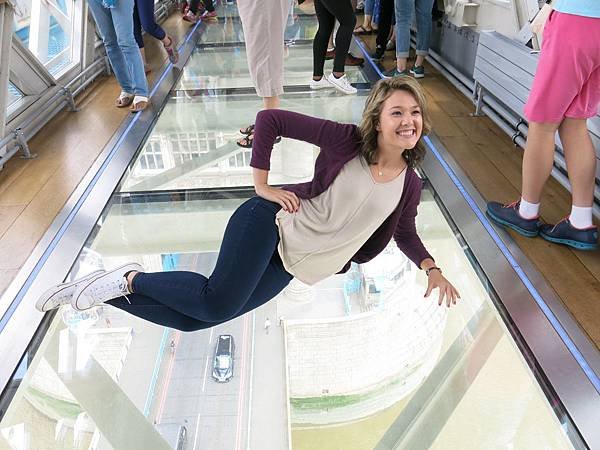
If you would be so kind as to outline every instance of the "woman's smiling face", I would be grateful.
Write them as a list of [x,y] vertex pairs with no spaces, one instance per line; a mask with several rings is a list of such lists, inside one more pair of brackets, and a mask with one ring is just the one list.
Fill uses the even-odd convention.
[[411,93],[403,90],[396,90],[386,99],[382,106],[377,129],[380,135],[380,144],[398,147],[403,150],[414,148],[422,134],[423,126],[423,120],[421,110],[416,100]]

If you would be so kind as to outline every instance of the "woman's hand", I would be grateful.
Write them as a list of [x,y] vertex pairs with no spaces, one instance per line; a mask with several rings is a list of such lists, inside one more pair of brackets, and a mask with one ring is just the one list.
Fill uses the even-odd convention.
[[448,308],[452,304],[456,304],[457,299],[460,299],[460,295],[454,286],[443,276],[439,270],[434,269],[430,271],[428,278],[428,286],[424,297],[428,297],[434,288],[439,288],[439,292],[438,305],[442,305],[445,298],[447,306]]
[[266,184],[254,186],[257,195],[265,199],[279,204],[285,212],[298,212],[300,205],[300,201],[295,193],[278,188],[272,187]]

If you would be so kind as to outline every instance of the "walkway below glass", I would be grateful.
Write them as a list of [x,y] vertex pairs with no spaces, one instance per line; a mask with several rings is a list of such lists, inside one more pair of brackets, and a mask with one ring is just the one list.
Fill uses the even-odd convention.
[[[463,295],[459,305],[449,309],[423,297],[427,278],[392,244],[374,260],[310,287],[295,280],[273,301],[231,322],[191,334],[153,325],[108,305],[79,313],[67,306],[49,316],[3,396],[0,427],[0,449],[348,449],[401,449],[587,448],[578,430],[520,336],[483,270],[424,173],[425,182],[417,223],[419,235]],[[249,150],[237,147],[238,129],[251,123],[261,103],[251,89],[240,25],[234,5],[221,6],[219,21],[202,25],[203,33],[160,115],[110,199],[71,270],[69,279],[131,261],[140,262],[147,271],[191,270],[209,275],[214,265],[226,223],[236,207],[253,194]],[[349,70],[349,77],[360,89],[356,97],[307,89],[313,66],[310,39],[316,30],[316,18],[305,14],[292,15],[287,33],[286,88],[280,107],[341,122],[358,122],[371,80],[361,68]],[[318,149],[307,143],[285,139],[274,148],[270,184],[295,183],[310,180]],[[227,335],[234,343],[229,354],[216,352]]]

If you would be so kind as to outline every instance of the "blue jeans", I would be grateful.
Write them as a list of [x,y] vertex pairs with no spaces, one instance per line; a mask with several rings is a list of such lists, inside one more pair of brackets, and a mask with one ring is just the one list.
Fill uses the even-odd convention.
[[129,93],[147,97],[149,93],[141,54],[134,38],[133,27],[133,16],[134,0],[117,0],[115,8],[106,8],[102,6],[101,0],[89,0],[89,6],[106,49],[107,54],[116,78],[121,87],[122,91]]
[[413,7],[416,16],[417,40],[416,55],[428,55],[430,37],[432,30],[432,14],[433,0],[395,0],[396,36],[396,56],[399,58],[406,58],[409,56],[410,44],[410,31],[413,15]]
[[284,268],[277,250],[279,235],[274,218],[281,206],[258,197],[254,197],[243,204],[234,212],[227,225],[215,269],[209,278],[197,273],[180,271],[176,272],[141,273],[134,277],[132,285],[134,293],[128,296],[130,303],[124,298],[112,299],[108,303],[132,314],[158,324],[185,331],[193,331],[214,326],[242,315],[262,305],[274,297],[286,287],[293,277]]
[[372,16],[373,14],[375,0],[365,0],[364,3],[364,15],[367,15]]

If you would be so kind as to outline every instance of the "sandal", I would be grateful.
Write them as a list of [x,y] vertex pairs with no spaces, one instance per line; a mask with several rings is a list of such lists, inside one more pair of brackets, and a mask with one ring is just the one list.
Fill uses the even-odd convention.
[[172,64],[176,64],[178,62],[179,58],[178,50],[174,44],[173,38],[169,35],[169,44],[168,46],[164,44],[163,45],[168,55],[169,60]]
[[134,113],[140,112],[147,108],[147,107],[150,103],[148,97],[136,95],[133,99],[132,104],[130,108],[130,111]]
[[243,148],[252,148],[253,140],[253,134],[249,134],[238,140],[236,141],[237,145]]
[[367,29],[362,25],[359,26],[353,30],[353,34],[360,35],[367,35],[372,34],[373,30],[374,29]]
[[252,124],[243,129],[241,129],[238,131],[242,134],[246,135],[250,135],[253,133],[255,125],[253,124]]
[[126,92],[121,92],[119,96],[115,101],[115,106],[119,108],[123,108],[129,106],[133,102],[134,98],[134,94],[130,94]]
[[[245,148],[252,148],[253,140],[253,134],[248,134],[236,142],[238,146]],[[281,142],[281,136],[278,136],[274,142],[274,144]]]

